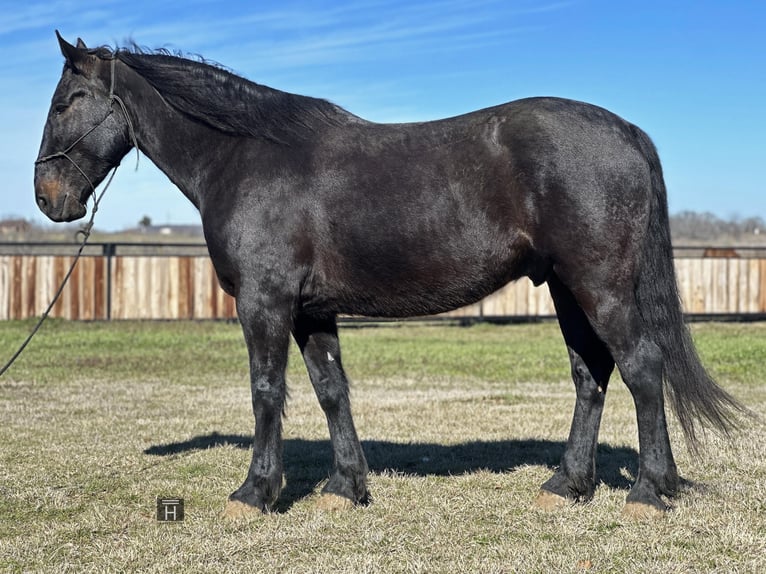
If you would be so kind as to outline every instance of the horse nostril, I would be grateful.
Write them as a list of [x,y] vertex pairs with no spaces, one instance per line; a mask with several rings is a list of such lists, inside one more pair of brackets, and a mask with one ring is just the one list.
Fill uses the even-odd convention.
[[37,202],[38,206],[41,210],[45,210],[47,208],[48,204],[48,203],[47,199],[43,196],[39,195],[38,197],[37,195]]

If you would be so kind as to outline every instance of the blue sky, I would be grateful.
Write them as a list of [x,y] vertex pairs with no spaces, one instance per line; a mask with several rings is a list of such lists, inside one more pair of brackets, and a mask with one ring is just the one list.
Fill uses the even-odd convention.
[[[2,178],[0,217],[20,217],[47,225],[35,206],[32,187],[33,167],[50,99],[61,72],[62,59],[53,33],[56,28],[73,43],[79,35],[89,46],[125,44],[129,40],[150,48],[166,47],[218,61],[244,77],[283,90],[326,98],[362,117],[379,122],[420,121],[450,116],[528,96],[553,95],[588,101],[608,108],[643,128],[653,137],[663,160],[672,213],[684,210],[709,211],[723,217],[766,217],[766,2],[753,1],[453,0],[265,1],[147,0],[85,2],[69,0],[29,0],[17,3],[4,0],[0,28],[0,126],[0,171]],[[108,231],[133,226],[146,214],[156,223],[195,223],[199,215],[175,187],[144,157],[136,173],[132,159],[126,158],[99,210],[96,227]]]

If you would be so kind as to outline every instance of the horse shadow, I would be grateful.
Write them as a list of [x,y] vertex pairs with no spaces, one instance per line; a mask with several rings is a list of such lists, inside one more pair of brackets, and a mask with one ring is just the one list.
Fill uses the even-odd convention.
[[[553,471],[558,465],[566,446],[565,442],[534,439],[475,441],[452,445],[432,443],[400,443],[376,440],[361,441],[371,473],[394,472],[418,476],[445,476],[467,474],[479,471],[505,473],[524,466],[544,466]],[[284,443],[284,461],[287,484],[281,494],[277,510],[286,511],[297,501],[311,494],[319,483],[330,476],[333,457],[330,440],[286,439]],[[634,448],[599,445],[597,451],[598,481],[612,488],[627,490],[632,486],[629,476],[637,476],[638,454]],[[196,436],[185,441],[155,445],[144,450],[144,454],[154,456],[171,456],[228,445],[243,449],[251,449],[252,435],[209,433]]]

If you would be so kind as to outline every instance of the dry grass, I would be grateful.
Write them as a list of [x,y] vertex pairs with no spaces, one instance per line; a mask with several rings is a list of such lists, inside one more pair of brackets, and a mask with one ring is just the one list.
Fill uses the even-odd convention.
[[[613,381],[602,428],[599,467],[601,482],[593,502],[546,514],[531,507],[539,485],[550,475],[562,452],[574,400],[565,356],[555,324],[461,328],[412,326],[343,330],[345,361],[354,383],[353,400],[357,423],[371,467],[372,505],[338,513],[320,511],[313,502],[332,461],[324,418],[297,360],[290,367],[291,396],[285,427],[286,486],[278,512],[249,521],[227,522],[218,518],[228,494],[245,478],[252,425],[242,340],[236,325],[187,323],[56,324],[46,328],[19,364],[0,384],[0,571],[19,572],[664,572],[763,572],[766,566],[766,426],[756,422],[733,447],[712,438],[704,461],[689,458],[675,424],[672,430],[677,460],[683,475],[694,483],[677,498],[675,509],[661,520],[641,523],[620,519],[620,512],[636,467],[636,435],[632,402],[623,384]],[[766,324],[704,325],[694,328],[702,352],[725,386],[762,415],[766,415]],[[187,519],[181,524],[158,524],[154,518],[156,496],[184,496]],[[0,349],[10,348],[26,325],[10,322],[0,335]]]

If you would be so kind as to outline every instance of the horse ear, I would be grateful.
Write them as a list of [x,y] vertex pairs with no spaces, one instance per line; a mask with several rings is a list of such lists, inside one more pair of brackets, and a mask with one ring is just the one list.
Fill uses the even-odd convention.
[[84,72],[89,61],[89,56],[85,51],[85,45],[80,39],[77,46],[73,46],[63,39],[57,29],[56,34],[62,53],[66,60],[68,66],[78,72]]
[[82,39],[78,37],[76,46],[78,49],[82,49],[84,50],[88,48]]

